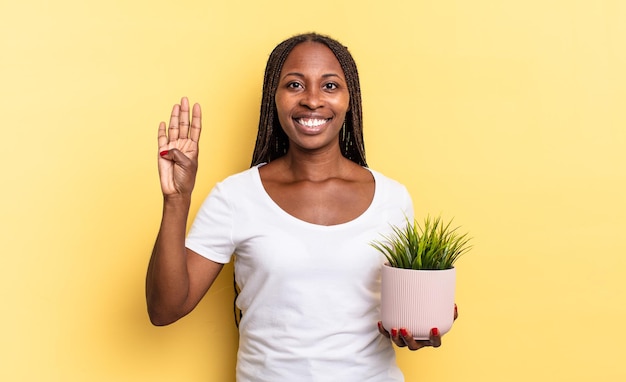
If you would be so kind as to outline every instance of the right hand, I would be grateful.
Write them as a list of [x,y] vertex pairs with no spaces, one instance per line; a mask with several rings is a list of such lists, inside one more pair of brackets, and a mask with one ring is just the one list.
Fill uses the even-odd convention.
[[198,163],[198,146],[201,130],[201,109],[199,104],[194,104],[190,124],[189,111],[189,100],[184,96],[179,104],[174,105],[167,130],[165,122],[159,123],[158,136],[158,167],[162,192],[165,197],[174,196],[183,196],[190,197],[195,183]]

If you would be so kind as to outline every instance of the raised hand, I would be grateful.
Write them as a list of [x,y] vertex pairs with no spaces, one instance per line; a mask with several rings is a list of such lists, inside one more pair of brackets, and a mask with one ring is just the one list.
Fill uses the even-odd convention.
[[179,104],[174,105],[170,118],[168,129],[163,121],[159,124],[158,135],[158,148],[159,152],[158,165],[161,187],[164,197],[179,196],[190,196],[195,183],[198,161],[198,144],[201,132],[201,109],[199,104],[194,104],[191,113],[191,122],[189,112],[189,100],[184,96]]

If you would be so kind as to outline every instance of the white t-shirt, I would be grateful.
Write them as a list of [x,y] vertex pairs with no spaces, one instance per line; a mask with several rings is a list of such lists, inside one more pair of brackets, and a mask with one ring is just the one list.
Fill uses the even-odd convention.
[[390,341],[378,332],[377,323],[380,319],[380,270],[385,258],[369,244],[391,232],[390,224],[401,225],[414,218],[411,197],[403,185],[371,170],[375,180],[375,192],[372,203],[364,213],[350,222],[331,226],[322,226],[302,221],[285,212],[269,196],[263,187],[257,167],[252,167],[217,184],[204,202],[195,219],[186,241],[186,246],[204,257],[219,263],[228,263],[234,253],[236,281],[241,290],[236,302],[243,314],[239,329],[240,333],[237,368],[237,382],[331,382],[388,382],[405,380],[396,364],[394,349]]

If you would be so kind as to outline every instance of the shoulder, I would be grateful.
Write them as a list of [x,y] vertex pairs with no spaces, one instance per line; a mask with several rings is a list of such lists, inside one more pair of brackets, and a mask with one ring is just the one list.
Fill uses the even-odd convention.
[[249,198],[251,192],[253,193],[258,190],[257,184],[259,184],[259,177],[257,167],[253,167],[228,176],[214,185],[207,197],[209,199],[218,199],[224,201],[224,202],[240,200],[243,198]]
[[382,208],[390,214],[388,221],[392,221],[396,224],[402,224],[406,218],[412,219],[414,215],[412,198],[406,186],[398,181],[374,170],[370,169],[376,182],[376,200]]
[[249,185],[255,183],[258,178],[258,166],[254,166],[238,173],[233,174],[218,182],[216,186],[223,188],[226,187],[239,187],[243,185]]
[[382,187],[389,190],[399,192],[408,192],[406,188],[403,184],[398,181],[387,176],[375,170],[368,168],[372,175],[373,175],[374,179],[377,184],[377,186]]

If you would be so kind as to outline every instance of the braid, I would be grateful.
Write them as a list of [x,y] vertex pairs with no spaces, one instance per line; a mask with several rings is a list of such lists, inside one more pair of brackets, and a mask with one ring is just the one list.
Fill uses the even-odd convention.
[[340,136],[340,145],[343,156],[362,166],[367,166],[366,162],[363,136],[362,105],[359,78],[356,63],[346,47],[332,38],[314,33],[309,33],[295,36],[280,43],[271,53],[267,63],[264,80],[257,139],[252,159],[251,167],[264,162],[268,163],[286,154],[289,146],[288,138],[282,129],[279,123],[274,99],[278,85],[281,70],[288,55],[296,45],[305,42],[315,42],[324,44],[333,52],[340,64],[345,76],[350,98],[350,107],[346,115],[344,127]]

